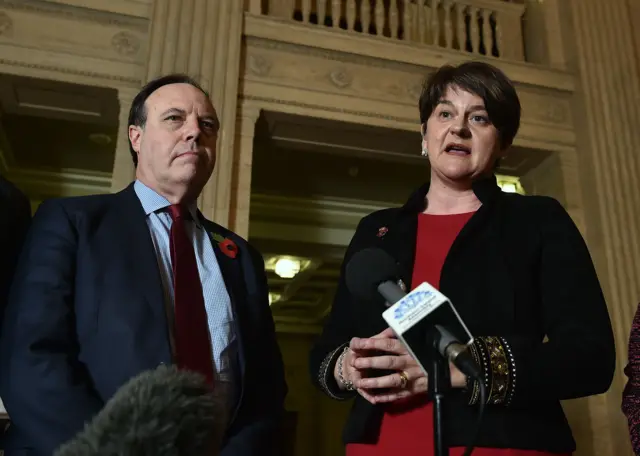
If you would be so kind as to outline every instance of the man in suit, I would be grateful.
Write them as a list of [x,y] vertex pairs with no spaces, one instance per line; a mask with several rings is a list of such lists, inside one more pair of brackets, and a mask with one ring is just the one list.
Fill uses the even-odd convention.
[[[2,321],[6,304],[9,288],[11,284],[18,256],[31,219],[31,212],[30,201],[17,187],[0,175],[0,329],[2,325]],[[0,449],[3,449],[3,437],[6,425],[4,406],[0,398]]]
[[18,256],[31,219],[31,208],[29,200],[17,187],[0,175],[0,300],[0,328],[9,290]]
[[149,82],[133,100],[129,117],[129,139],[137,180],[120,193],[45,201],[36,213],[15,277],[0,345],[0,391],[13,421],[6,455],[48,455],[83,428],[122,384],[139,372],[169,363],[200,372],[210,380],[219,402],[219,416],[228,424],[221,429],[221,456],[252,456],[271,454],[286,393],[283,366],[269,309],[267,284],[262,257],[243,238],[201,216],[195,202],[214,169],[219,124],[216,112],[206,93],[194,81],[183,75],[171,75]]

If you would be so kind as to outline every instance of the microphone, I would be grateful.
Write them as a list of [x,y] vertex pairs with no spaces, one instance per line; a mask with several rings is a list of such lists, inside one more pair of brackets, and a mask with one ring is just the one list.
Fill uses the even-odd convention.
[[75,438],[64,444],[55,452],[54,456],[208,456],[215,453],[218,435],[215,408],[215,400],[210,386],[201,374],[180,370],[173,366],[162,366],[157,369],[143,372],[122,386],[100,411]]
[[[482,379],[482,372],[468,349],[473,342],[473,337],[449,299],[428,283],[423,283],[407,294],[398,286],[398,263],[381,248],[367,248],[355,253],[345,268],[346,285],[350,292],[359,299],[370,300],[380,294],[391,306],[381,314],[426,373],[424,365],[428,363],[431,357],[429,348],[425,343],[425,333],[433,333],[435,346],[440,354],[459,369],[463,374],[475,379]],[[468,342],[462,343],[445,327],[456,327],[454,332],[466,336]]]

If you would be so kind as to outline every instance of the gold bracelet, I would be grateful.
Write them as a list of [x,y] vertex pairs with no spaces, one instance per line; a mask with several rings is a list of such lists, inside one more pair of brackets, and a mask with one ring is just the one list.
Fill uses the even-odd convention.
[[[470,398],[468,405],[474,405],[478,403],[479,397],[479,383],[478,379],[472,379],[472,386],[471,390],[472,390]],[[469,348],[473,359],[475,361],[476,365],[481,366],[481,365],[477,351],[477,348],[475,344],[471,344]]]
[[486,402],[484,403],[489,403],[488,398],[492,397],[491,396],[492,390],[492,384],[491,380],[492,376],[492,367],[490,361],[489,351],[485,342],[484,338],[478,336],[475,343],[477,350],[478,357],[480,361],[478,364],[482,368],[483,376],[483,382],[486,388],[487,392]]
[[516,387],[516,365],[512,349],[508,342],[503,338],[501,336],[500,340],[504,349],[506,353],[509,365],[509,381],[507,397],[505,405],[510,406],[513,401],[515,395]]
[[487,347],[491,366],[491,392],[488,398],[488,403],[495,405],[504,404],[506,399],[507,393],[509,389],[509,365],[505,351],[500,339],[497,337],[485,337],[484,341]]

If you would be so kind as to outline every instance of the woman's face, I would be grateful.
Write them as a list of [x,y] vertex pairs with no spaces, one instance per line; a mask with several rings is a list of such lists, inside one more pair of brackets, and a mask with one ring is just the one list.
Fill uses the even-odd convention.
[[423,147],[427,147],[431,168],[432,178],[468,185],[478,177],[492,172],[495,161],[505,153],[500,148],[499,133],[490,121],[481,97],[454,86],[448,88],[444,96],[436,106],[426,123],[426,133],[423,126]]

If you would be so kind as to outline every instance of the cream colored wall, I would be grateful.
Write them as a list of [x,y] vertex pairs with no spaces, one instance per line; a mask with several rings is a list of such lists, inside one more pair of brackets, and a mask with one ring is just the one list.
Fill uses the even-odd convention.
[[289,393],[285,404],[288,411],[298,411],[298,429],[296,443],[296,455],[305,456],[338,456],[344,453],[341,438],[342,427],[352,402],[332,401],[312,386],[309,375],[308,360],[309,351],[316,336],[300,334],[278,334],[278,340],[283,354],[283,358],[286,368],[286,378],[289,388]]
[[[130,181],[133,171],[128,153],[124,121],[132,96],[144,80],[162,73],[181,70],[195,75],[211,93],[223,123],[219,143],[220,155],[216,173],[199,202],[206,215],[244,234],[248,233],[254,125],[261,109],[414,131],[417,123],[415,109],[419,83],[427,71],[443,64],[468,58],[462,53],[426,46],[412,46],[243,13],[239,0],[192,1],[188,0],[85,0],[17,1],[0,0],[0,72],[117,88],[122,108],[120,133],[110,189],[117,190]],[[587,239],[608,299],[618,346],[619,370],[612,390],[606,395],[565,404],[579,444],[578,455],[631,455],[624,421],[619,409],[628,332],[640,291],[640,199],[637,192],[640,160],[636,150],[640,140],[640,115],[634,100],[640,100],[638,3],[634,0],[528,0],[534,25],[525,31],[525,36],[547,35],[546,42],[528,48],[540,66],[516,61],[493,60],[518,83],[524,106],[520,145],[553,152],[546,173],[542,169],[528,177],[524,185],[561,199]],[[346,407],[324,399],[309,386],[306,371],[307,336],[280,335],[292,392],[287,405],[302,412],[297,446],[299,455],[333,455],[342,452],[337,435]]]
[[634,36],[634,40],[635,50],[636,59],[640,59],[640,27],[637,27],[637,24],[640,23],[640,3],[636,0],[628,0],[629,13],[629,17],[630,21],[633,25],[632,30]]
[[577,136],[579,180],[575,185],[581,189],[584,210],[582,225],[606,295],[616,340],[618,365],[613,385],[608,393],[589,400],[589,408],[583,416],[590,415],[590,434],[584,433],[585,450],[581,454],[607,454],[616,455],[631,454],[625,419],[620,411],[621,395],[626,379],[622,371],[627,359],[627,342],[632,319],[640,297],[640,199],[636,190],[639,185],[640,159],[637,153],[637,146],[640,142],[640,114],[634,101],[640,99],[640,62],[634,48],[634,31],[637,27],[628,0],[572,0],[563,4],[574,19],[563,28],[564,42],[577,76],[577,88],[574,100],[575,123]]

